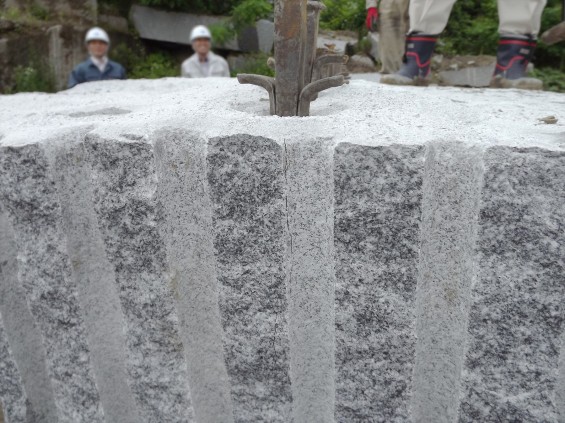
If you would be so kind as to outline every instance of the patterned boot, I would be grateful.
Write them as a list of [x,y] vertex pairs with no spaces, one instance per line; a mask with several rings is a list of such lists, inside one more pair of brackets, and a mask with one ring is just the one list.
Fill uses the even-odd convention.
[[540,79],[526,77],[527,69],[529,63],[532,59],[537,43],[530,35],[526,37],[501,37],[498,48],[497,57],[497,62],[494,75],[490,85],[494,88],[513,88],[531,90],[539,90],[543,89],[543,83]]
[[404,58],[404,63],[398,73],[390,75],[384,75],[381,79],[381,83],[392,85],[427,85],[427,78],[430,72],[431,58],[437,41],[437,37],[432,35],[416,34],[409,34],[406,40],[406,52]]

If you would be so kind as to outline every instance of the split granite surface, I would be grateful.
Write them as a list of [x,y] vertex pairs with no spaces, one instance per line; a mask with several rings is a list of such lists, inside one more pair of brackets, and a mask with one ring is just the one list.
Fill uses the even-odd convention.
[[[86,84],[56,95],[34,94],[0,96],[0,403],[8,422],[475,422],[565,422],[565,94],[517,91],[387,87],[361,80],[321,94],[309,118],[269,117],[267,95],[259,89],[227,79],[192,80],[166,79]],[[559,123],[550,126],[537,119],[555,114]]]

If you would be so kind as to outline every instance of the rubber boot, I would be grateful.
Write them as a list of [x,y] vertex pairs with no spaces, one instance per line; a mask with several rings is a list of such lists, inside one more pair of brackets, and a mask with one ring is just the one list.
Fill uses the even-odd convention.
[[529,36],[527,37],[501,37],[498,48],[497,57],[497,62],[494,75],[491,83],[491,87],[496,88],[513,88],[531,90],[539,90],[543,89],[543,84],[540,79],[526,77],[528,64],[532,59],[537,44],[533,37]]
[[437,40],[436,36],[420,34],[409,34],[406,40],[406,52],[404,56],[403,64],[399,72],[391,75],[384,75],[381,79],[381,83],[392,85],[427,85],[427,78],[430,72],[431,59]]

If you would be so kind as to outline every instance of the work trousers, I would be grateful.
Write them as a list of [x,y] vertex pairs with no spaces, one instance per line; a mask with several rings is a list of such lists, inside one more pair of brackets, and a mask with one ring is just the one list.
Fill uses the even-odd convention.
[[[499,33],[502,35],[531,35],[536,37],[540,30],[542,12],[548,0],[498,0],[499,26]],[[446,27],[451,11],[456,0],[410,0],[410,32],[418,32],[431,35],[439,35]]]
[[400,68],[402,64],[402,59],[405,49],[405,36],[408,31],[409,27],[408,9],[410,0],[381,0],[380,5],[379,30],[379,59],[382,65],[381,73],[396,73]]

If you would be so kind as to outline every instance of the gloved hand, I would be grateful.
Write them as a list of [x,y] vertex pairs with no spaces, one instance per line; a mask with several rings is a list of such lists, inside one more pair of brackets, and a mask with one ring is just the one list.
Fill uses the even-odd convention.
[[378,9],[375,7],[370,7],[367,11],[366,26],[369,31],[373,31],[377,29],[378,15]]

